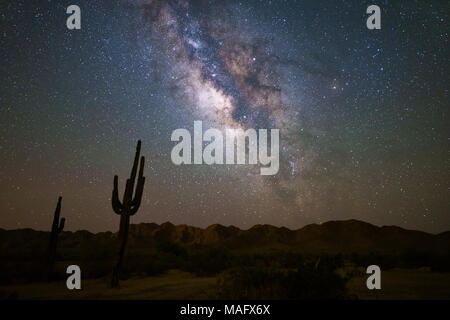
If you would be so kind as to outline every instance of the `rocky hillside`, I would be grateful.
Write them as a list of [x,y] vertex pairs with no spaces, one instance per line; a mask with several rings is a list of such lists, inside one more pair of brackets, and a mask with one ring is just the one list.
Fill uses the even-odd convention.
[[[392,254],[397,254],[410,251],[441,255],[450,253],[450,232],[446,232],[436,235],[418,231],[407,230],[394,226],[386,226],[380,227],[356,220],[330,221],[319,225],[315,224],[309,225],[297,230],[292,230],[266,225],[256,225],[246,231],[232,226],[212,225],[204,229],[185,225],[174,225],[167,222],[160,225],[152,223],[143,223],[130,226],[130,246],[143,249],[154,247],[161,243],[172,243],[182,246],[223,246],[233,250],[260,249],[285,249],[291,251],[309,253],[369,253],[374,252]],[[30,229],[8,230],[0,229],[0,254],[19,255],[23,250],[42,249],[48,239],[48,233]],[[91,245],[104,246],[106,251],[117,235],[111,232],[105,232],[94,234],[87,231],[63,232],[60,238],[59,247],[74,249]]]

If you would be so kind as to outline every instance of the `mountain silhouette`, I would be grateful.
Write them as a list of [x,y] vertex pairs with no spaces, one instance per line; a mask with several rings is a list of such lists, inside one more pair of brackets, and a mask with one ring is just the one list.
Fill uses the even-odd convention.
[[[226,226],[215,224],[205,228],[201,228],[185,225],[177,225],[167,222],[160,225],[153,223],[130,224],[129,247],[144,248],[150,248],[162,243],[172,243],[182,246],[223,246],[228,248],[241,250],[250,249],[268,249],[272,248],[307,253],[319,254],[326,253],[332,254],[341,253],[369,253],[398,254],[410,251],[444,255],[450,253],[450,231],[444,232],[436,235],[420,231],[409,230],[394,226],[377,226],[357,220],[348,220],[344,221],[331,221],[321,224],[312,224],[296,230],[268,225],[256,225],[247,230],[243,230],[233,226]],[[0,249],[4,252],[12,252],[16,249],[20,251],[25,248],[37,247],[48,239],[48,232],[26,229],[8,230],[0,229]],[[90,241],[101,247],[103,242],[106,246],[109,242],[117,237],[117,233],[107,232],[93,233],[83,230],[74,232],[63,231],[60,237],[60,248],[70,248],[85,247]]]

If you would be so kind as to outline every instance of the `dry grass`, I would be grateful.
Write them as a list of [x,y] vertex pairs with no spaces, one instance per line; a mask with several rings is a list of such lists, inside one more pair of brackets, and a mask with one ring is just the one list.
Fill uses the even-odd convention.
[[403,269],[397,268],[381,272],[381,290],[368,290],[366,286],[366,280],[369,275],[365,275],[364,269],[360,268],[359,273],[362,275],[352,278],[349,282],[347,286],[350,292],[358,296],[359,299],[366,300],[378,299],[382,300],[404,300],[443,299],[447,300],[450,299],[450,273],[444,273],[430,272],[428,268],[414,269]]
[[45,283],[40,283],[0,287],[0,296],[4,298],[35,299],[156,299],[213,299],[216,291],[216,278],[212,277],[205,277],[199,278],[189,273],[173,270],[163,275],[152,277],[136,278],[120,281],[120,288],[113,289],[109,287],[109,279],[91,279],[82,281],[82,290],[68,290],[65,285],[65,282]]
[[[122,281],[119,289],[109,289],[109,279],[89,279],[82,282],[83,290],[67,290],[65,282],[45,283],[38,283],[0,287],[0,299],[10,298],[27,299],[146,299],[154,300],[163,299],[214,299],[218,297],[217,277],[197,277],[189,273],[176,270],[172,270],[167,273],[159,276],[134,278]],[[427,269],[394,269],[381,272],[382,290],[368,290],[366,286],[367,275],[361,267],[357,270],[353,270],[355,275],[348,283],[349,292],[361,299],[450,299],[450,273],[439,273],[431,272]]]

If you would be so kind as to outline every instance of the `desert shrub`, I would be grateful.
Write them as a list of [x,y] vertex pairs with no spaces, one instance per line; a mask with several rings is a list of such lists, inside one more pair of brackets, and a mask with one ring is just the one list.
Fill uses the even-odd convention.
[[285,268],[294,268],[298,266],[303,265],[306,261],[304,255],[296,253],[288,252],[281,254],[277,258],[281,265]]
[[171,254],[175,256],[186,257],[187,253],[185,249],[182,247],[170,241],[161,241],[157,243],[156,248],[159,252],[167,254]]
[[[103,260],[95,259],[97,260],[85,261],[79,262],[75,261],[72,263],[67,262],[63,264],[66,267],[71,264],[75,264],[80,266],[83,279],[97,278],[101,278],[107,276],[112,270],[112,263],[107,260]],[[64,277],[68,277],[67,276],[64,272]]]
[[0,284],[3,285],[29,283],[29,282],[42,281],[43,275],[43,264],[41,260],[33,260],[29,261],[24,261],[4,262],[0,263]]
[[436,272],[450,272],[450,255],[444,255],[446,256],[441,256],[433,257],[430,262],[430,267],[431,271]]
[[367,254],[352,254],[350,257],[350,261],[356,265],[365,268],[371,265],[377,265],[383,270],[388,270],[397,267],[402,266],[401,257],[397,255],[392,255],[376,253],[371,252]]
[[220,290],[221,297],[228,299],[343,299],[348,298],[346,290],[346,280],[342,278],[333,271],[325,267],[321,267],[316,265],[309,264],[297,269],[285,269],[263,268],[247,267],[230,269],[222,274],[219,278],[218,283]]
[[240,254],[234,258],[230,265],[230,267],[236,267],[240,266],[241,267],[267,267],[272,265],[272,260],[274,259],[269,258],[268,255],[256,254]]
[[158,259],[154,259],[154,260],[144,262],[143,265],[144,274],[147,276],[152,276],[160,274],[165,272],[169,270],[171,268],[165,262]]
[[191,272],[201,276],[206,276],[218,274],[229,267],[231,262],[232,258],[229,252],[226,248],[222,247],[207,247],[202,249],[198,248],[194,251],[190,252],[188,257],[185,261],[182,267],[185,271]]
[[[343,266],[344,262],[343,256],[339,254],[337,255],[332,255],[322,254],[324,255],[310,257],[310,261],[314,263],[315,267],[316,266],[325,272],[330,272],[339,268]],[[305,263],[308,264],[308,262]]]
[[151,254],[138,254],[131,252],[125,257],[121,273],[124,278],[127,278],[133,275],[146,276],[151,276],[159,274],[172,269],[178,268],[181,258],[171,253],[164,253],[158,252]]

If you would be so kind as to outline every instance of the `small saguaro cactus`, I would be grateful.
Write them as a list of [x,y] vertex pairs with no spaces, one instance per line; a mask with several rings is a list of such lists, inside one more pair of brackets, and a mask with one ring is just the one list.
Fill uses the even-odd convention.
[[46,277],[47,281],[51,281],[54,266],[56,257],[56,252],[58,235],[63,231],[65,222],[65,218],[60,219],[61,205],[62,197],[60,196],[58,200],[54,215],[52,227],[50,236],[48,253],[47,262],[47,272]]
[[[114,186],[112,194],[112,206],[115,213],[120,215],[119,242],[120,241],[117,261],[113,269],[111,284],[111,287],[118,287],[119,283],[119,274],[122,263],[127,241],[130,220],[130,216],[134,215],[139,209],[142,197],[145,180],[143,175],[145,160],[144,156],[140,157],[140,165],[139,160],[141,145],[140,139],[137,144],[135,157],[129,180],[127,179],[122,202],[119,201],[118,182],[118,176],[114,175]],[[138,163],[139,165],[139,173],[135,189],[135,186]]]

